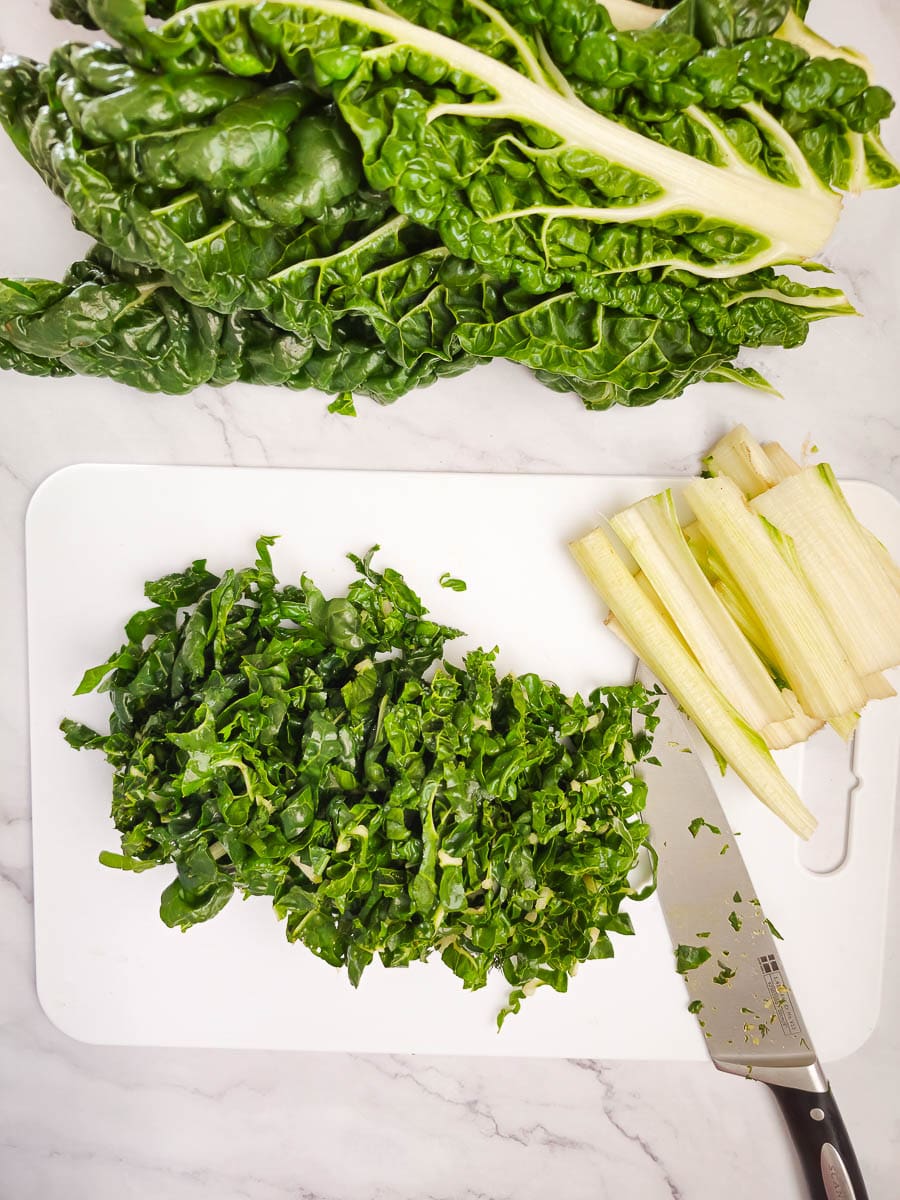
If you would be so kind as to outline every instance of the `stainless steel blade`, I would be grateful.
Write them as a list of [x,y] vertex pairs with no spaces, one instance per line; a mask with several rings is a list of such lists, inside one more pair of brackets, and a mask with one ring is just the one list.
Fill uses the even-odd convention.
[[[783,966],[780,949],[766,921],[760,902],[734,836],[706,770],[695,751],[694,734],[668,693],[662,695],[656,712],[659,722],[653,736],[653,754],[661,765],[643,764],[640,770],[648,786],[646,815],[659,858],[657,891],[674,949],[682,946],[708,950],[710,959],[683,974],[703,1032],[709,1055],[718,1069],[810,1091],[821,1091],[827,1086]],[[652,689],[659,681],[640,663],[636,678]]]

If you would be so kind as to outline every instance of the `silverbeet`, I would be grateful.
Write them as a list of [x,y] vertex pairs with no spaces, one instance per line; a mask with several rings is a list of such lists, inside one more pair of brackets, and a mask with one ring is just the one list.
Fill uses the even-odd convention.
[[[235,894],[269,896],[288,936],[333,966],[345,968],[354,987],[373,958],[393,968],[438,955],[468,989],[482,988],[492,970],[501,971],[512,990],[499,1022],[540,984],[565,992],[578,963],[613,956],[612,935],[634,932],[624,903],[650,894],[628,882],[650,835],[642,816],[646,787],[633,768],[649,752],[655,702],[640,685],[599,689],[583,700],[532,674],[497,677],[494,651],[474,650],[457,666],[443,660],[444,645],[460,633],[430,619],[421,601],[397,572],[351,555],[359,576],[344,596],[327,599],[305,575],[298,585],[279,585],[273,572],[269,538],[259,539],[255,565],[213,576],[203,560],[145,586],[150,605],[127,622],[125,643],[104,663],[86,672],[77,692],[106,691],[111,705],[108,733],[67,718],[61,726],[69,745],[102,751],[113,768],[112,817],[121,836],[121,853],[103,852],[103,864],[130,872],[174,864],[177,874],[163,891],[159,915],[166,924],[184,929],[215,916]],[[635,710],[646,718],[646,732],[631,732]]]

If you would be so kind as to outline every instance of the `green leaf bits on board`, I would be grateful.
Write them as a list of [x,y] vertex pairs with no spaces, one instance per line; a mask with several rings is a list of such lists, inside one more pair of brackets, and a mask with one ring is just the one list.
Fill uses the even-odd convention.
[[110,729],[104,735],[68,718],[61,727],[72,747],[102,750],[113,769],[112,817],[121,837],[121,853],[100,856],[105,865],[132,872],[167,863],[177,868],[161,900],[161,919],[182,929],[215,916],[234,894],[268,896],[289,937],[348,974],[354,986],[376,956],[389,968],[438,955],[467,988],[481,988],[498,969],[511,987],[509,1013],[539,984],[565,991],[577,963],[613,955],[612,935],[633,932],[623,902],[644,897],[628,881],[650,834],[642,815],[646,792],[633,764],[650,752],[650,738],[631,734],[634,711],[644,714],[652,731],[654,701],[640,685],[599,689],[583,700],[534,675],[497,676],[494,651],[471,650],[459,665],[443,659],[445,644],[460,633],[433,620],[400,573],[374,567],[371,555],[350,557],[359,573],[344,595],[327,599],[306,575],[296,584],[278,584],[271,560],[272,537],[259,539],[255,565],[214,576],[202,559],[145,587],[153,606],[128,621],[127,643],[87,674],[80,690],[99,688],[111,697]]

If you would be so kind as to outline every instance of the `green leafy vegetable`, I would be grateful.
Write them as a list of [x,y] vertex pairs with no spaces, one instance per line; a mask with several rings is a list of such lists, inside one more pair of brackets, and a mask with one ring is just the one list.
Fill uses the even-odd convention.
[[[606,81],[627,47],[634,57],[623,73],[628,83],[668,84],[678,97],[670,106],[674,114],[717,94],[729,106],[740,107],[751,138],[734,141],[706,115],[661,142],[598,111],[589,113],[542,77],[531,77],[467,44],[481,28],[466,5],[462,22],[453,23],[451,4],[445,15],[461,41],[382,12],[331,0],[260,4],[234,0],[226,4],[192,6],[158,29],[132,34],[147,62],[172,68],[186,59],[264,77],[280,62],[293,74],[307,60],[361,144],[367,181],[416,222],[437,229],[450,250],[504,273],[513,272],[532,290],[547,291],[566,281],[587,286],[597,271],[667,265],[720,276],[818,252],[837,220],[838,205],[777,118],[753,110],[757,90],[741,78],[740,55],[721,63],[702,53],[702,70],[688,71],[702,46],[689,35],[652,30],[620,35],[611,27],[602,7],[585,1],[575,9],[595,34],[588,52],[584,36],[569,39],[570,63],[557,35],[550,48],[563,73],[584,74],[591,83]],[[819,113],[826,100],[867,133],[890,108],[860,70],[859,88],[822,85],[801,75],[807,56],[800,48],[782,43],[782,62],[770,62],[768,84],[783,105]],[[705,159],[690,152],[704,134],[712,144]],[[454,159],[468,164],[462,179],[441,165]]]
[[[51,0],[51,11],[55,17],[93,29],[98,27],[90,12],[90,0]],[[147,15],[153,17],[167,17],[182,8],[198,0],[144,0]]]
[[710,951],[704,947],[697,947],[680,944],[676,949],[676,971],[681,974],[699,967],[711,957]]
[[[553,390],[576,392],[590,408],[651,403],[704,379],[767,387],[760,375],[733,362],[741,346],[800,345],[812,320],[852,311],[840,291],[788,281],[773,268],[817,252],[838,217],[837,189],[889,185],[898,177],[877,136],[892,103],[861,66],[818,38],[811,58],[806,35],[784,36],[786,3],[686,0],[648,28],[619,28],[623,5],[582,0],[486,3],[482,0],[397,0],[391,8],[332,0],[150,0],[57,0],[53,11],[116,36],[122,45],[60,46],[46,67],[9,57],[0,66],[0,119],[23,154],[70,206],[77,222],[115,258],[109,288],[121,280],[176,292],[178,357],[191,368],[157,378],[144,361],[117,366],[120,342],[71,366],[40,337],[43,311],[0,318],[0,365],[36,374],[102,373],[152,390],[187,390],[220,375],[209,363],[223,316],[251,329],[257,366],[234,377],[299,386],[283,368],[266,380],[267,344],[282,352],[276,328],[316,346],[300,373],[327,391],[366,391],[381,401],[492,356],[523,363]],[[103,332],[115,335],[127,314],[155,301],[121,291],[99,299]],[[67,307],[70,324],[93,300],[81,292]]]
[[[509,37],[515,61],[499,63],[495,37],[491,64],[468,47],[483,42],[485,22],[495,32],[490,6],[440,4],[441,20],[435,23],[433,5],[414,2],[400,5],[419,30],[380,13],[362,15],[335,3],[283,5],[273,19],[291,28],[292,47],[315,41],[310,52],[315,63],[323,29],[341,21],[341,37],[382,42],[376,86],[366,56],[347,78],[351,60],[341,56],[338,71],[316,67],[335,79],[337,105],[361,139],[369,183],[390,190],[397,209],[438,228],[451,249],[491,266],[512,267],[529,286],[538,286],[541,259],[553,258],[552,280],[590,278],[600,269],[653,265],[696,267],[701,274],[737,274],[736,261],[776,262],[809,255],[801,246],[832,224],[837,211],[784,126],[785,114],[801,113],[816,131],[845,105],[843,120],[869,133],[891,106],[882,90],[870,88],[863,70],[839,59],[816,68],[827,77],[805,77],[806,51],[759,37],[759,23],[737,23],[741,48],[703,52],[699,41],[680,31],[617,32],[602,7],[589,0],[571,3],[563,21],[556,0],[546,0],[525,12],[510,4],[511,14],[545,41],[555,69],[536,72],[517,35]],[[219,16],[201,5],[170,21],[158,38],[141,38],[146,53],[170,63],[171,44],[219,59]],[[475,162],[487,153],[497,181],[491,189],[458,183],[428,169],[451,145]],[[262,21],[243,22],[245,11],[239,0],[230,9],[233,21],[246,30],[246,63],[280,53]],[[392,70],[413,79],[421,102],[408,99],[394,112],[395,96],[385,82]],[[410,194],[403,173],[408,160],[429,174],[427,196]],[[494,125],[513,113],[521,127],[508,149],[497,147]],[[431,105],[420,61],[443,74],[440,101]],[[415,64],[387,51],[412,39],[419,54]],[[704,108],[741,113],[720,127]],[[592,121],[572,102],[573,96],[596,110]],[[461,41],[421,29],[436,23]],[[378,133],[389,113],[396,117],[387,136]],[[777,111],[760,108],[760,93]],[[448,83],[461,99],[450,102]],[[802,211],[803,230],[791,216]],[[543,128],[556,142],[550,149]]]
[[736,970],[732,968],[720,959],[718,959],[717,964],[720,969],[719,973],[713,977],[713,983],[724,986],[736,975]]
[[390,403],[413,388],[468,369],[476,360],[460,350],[423,356],[408,366],[396,360],[379,338],[362,327],[342,329],[326,348],[310,336],[302,336],[279,327],[258,314],[244,310],[224,314],[192,304],[158,277],[123,263],[98,246],[85,261],[73,265],[62,286],[36,280],[18,281],[0,280],[0,362],[28,374],[105,376],[149,392],[185,393],[202,384],[224,385],[238,381],[338,393],[341,413],[351,414],[347,398],[353,393],[367,395],[381,403]]
[[688,827],[692,837],[696,838],[700,830],[705,827],[712,833],[721,836],[721,829],[716,826],[709,823],[702,817],[697,817],[690,822]]
[[730,924],[735,931],[739,932],[742,927],[743,922],[742,920],[735,911],[730,911],[728,919]]
[[[445,643],[459,633],[430,619],[421,601],[397,572],[351,555],[359,576],[344,596],[327,599],[305,575],[298,585],[277,583],[270,554],[273,538],[260,538],[254,566],[212,575],[203,560],[145,586],[153,607],[136,613],[126,625],[127,644],[86,674],[79,691],[99,688],[109,693],[112,710],[106,735],[67,718],[61,725],[71,746],[101,750],[113,768],[112,813],[123,853],[101,855],[104,864],[129,871],[173,863],[177,873],[163,893],[159,915],[166,924],[186,929],[219,913],[234,893],[269,896],[290,940],[301,942],[328,963],[346,968],[354,986],[375,956],[387,966],[402,966],[437,953],[468,989],[482,987],[496,967],[512,988],[506,1015],[541,983],[564,992],[577,963],[613,955],[612,934],[633,932],[623,901],[644,897],[628,881],[650,833],[641,817],[646,789],[632,767],[649,752],[655,701],[638,685],[569,698],[535,675],[497,677],[493,652],[471,651],[460,667],[441,660]],[[633,710],[646,716],[648,733],[632,734]]]
[[773,924],[768,918],[764,918],[764,923],[775,938],[779,940],[784,940],[783,937]]
[[449,572],[445,572],[439,579],[440,587],[459,592],[467,591],[467,586],[464,580],[453,577]]
[[[633,317],[603,302],[580,301],[571,291],[535,300],[518,290],[492,288],[480,269],[435,250],[403,263],[397,291],[385,296],[383,267],[342,290],[339,310],[314,308],[289,320],[281,310],[277,322],[253,311],[239,310],[223,314],[185,299],[163,276],[132,266],[98,246],[85,262],[73,265],[62,285],[38,280],[0,280],[0,361],[29,374],[79,374],[107,376],[150,392],[183,393],[205,383],[251,382],[367,395],[386,404],[415,387],[467,370],[482,359],[499,353],[532,367],[549,387],[581,394],[589,408],[605,408],[615,403],[644,404],[677,392],[698,373],[695,359],[680,363],[674,348],[684,322],[673,309],[671,320],[657,316]],[[812,308],[803,308],[797,326],[786,303],[753,296],[753,277],[732,281],[698,281],[695,344],[707,346],[705,362],[732,356],[735,336],[751,341],[765,334],[771,315],[787,341],[802,341]],[[714,293],[728,298],[720,332]],[[638,345],[642,356],[639,374],[634,364]],[[745,301],[734,298],[749,286],[751,293]],[[710,337],[699,331],[709,318]]]
[[688,1011],[695,1015],[699,1014],[703,1008],[703,1002],[699,1000],[692,1000],[688,1006]]
[[357,416],[357,414],[351,393],[341,393],[328,407],[328,411],[352,417]]

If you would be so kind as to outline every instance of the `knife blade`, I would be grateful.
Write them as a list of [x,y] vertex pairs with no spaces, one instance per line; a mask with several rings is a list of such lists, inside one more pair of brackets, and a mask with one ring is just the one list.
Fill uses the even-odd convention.
[[781,954],[732,831],[707,772],[695,749],[694,732],[647,666],[640,662],[635,677],[649,690],[660,689],[652,751],[659,764],[641,763],[640,772],[647,785],[646,817],[658,857],[657,894],[689,995],[691,1011],[696,1013],[710,1058],[717,1069],[766,1083],[774,1093],[793,1138],[812,1196],[819,1200],[867,1200],[867,1193],[853,1148],[787,976]]

